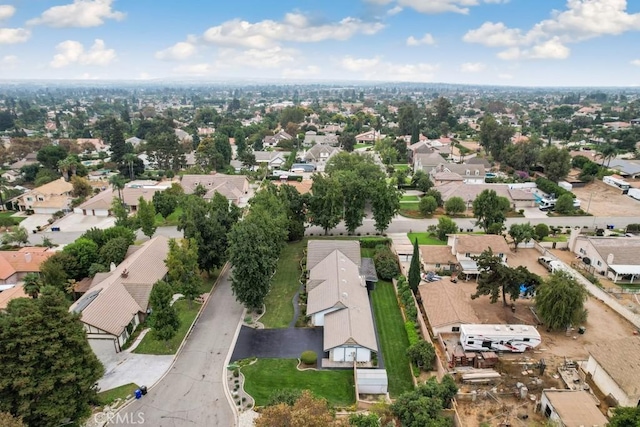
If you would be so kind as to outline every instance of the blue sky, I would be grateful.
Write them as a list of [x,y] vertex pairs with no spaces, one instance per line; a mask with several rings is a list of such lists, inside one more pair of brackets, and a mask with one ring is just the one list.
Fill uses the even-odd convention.
[[0,79],[167,79],[171,78],[218,79],[342,80],[431,82],[539,86],[640,86],[640,1],[634,0],[255,0],[213,1],[207,0],[0,0]]

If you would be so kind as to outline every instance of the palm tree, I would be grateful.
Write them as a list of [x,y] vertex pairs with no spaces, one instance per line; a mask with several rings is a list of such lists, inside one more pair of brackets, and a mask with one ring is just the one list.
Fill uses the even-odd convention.
[[130,179],[133,180],[135,179],[133,165],[137,157],[134,153],[127,153],[123,155],[123,161],[127,162],[129,166],[130,175]]
[[24,277],[24,281],[23,288],[25,293],[35,299],[37,298],[40,291],[40,288],[42,284],[40,280],[39,275],[35,273],[29,273]]
[[122,189],[123,189],[125,185],[125,181],[123,177],[119,174],[110,177],[109,182],[112,186],[114,190],[117,190],[119,199],[120,199],[121,203],[123,199],[122,194]]
[[63,159],[58,162],[58,168],[64,177],[66,181],[70,181],[69,180],[71,176],[75,175],[78,165],[79,167],[79,162],[75,156],[70,155]]
[[0,176],[0,211],[5,210],[4,193],[4,192],[6,188],[7,181],[5,177]]
[[609,160],[607,162],[607,166],[608,168],[611,160],[611,159],[615,158],[617,154],[617,150],[615,146],[611,144],[606,144],[599,147],[598,146],[598,151],[599,151],[602,157],[602,162],[601,166],[605,167],[604,166],[604,164],[605,160]]

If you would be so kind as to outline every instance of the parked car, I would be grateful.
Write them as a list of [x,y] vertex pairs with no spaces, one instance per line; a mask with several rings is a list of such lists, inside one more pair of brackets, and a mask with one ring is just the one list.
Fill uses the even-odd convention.
[[538,262],[542,265],[550,272],[552,272],[552,264],[553,260],[550,257],[542,256],[538,258]]

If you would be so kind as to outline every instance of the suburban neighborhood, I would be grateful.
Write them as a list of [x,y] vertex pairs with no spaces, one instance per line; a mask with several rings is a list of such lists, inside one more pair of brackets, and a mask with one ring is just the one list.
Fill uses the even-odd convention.
[[[149,10],[113,0],[56,1],[56,6],[1,5],[0,111],[0,427],[80,426],[361,427],[638,427],[640,419],[640,90],[622,78],[640,59],[617,63],[607,50],[587,55],[575,45],[615,34],[618,53],[633,51],[623,33],[640,28],[630,1],[571,0],[551,11],[540,2],[528,9],[514,1],[371,1],[306,5],[275,18],[261,2],[172,8],[160,1]],[[22,55],[15,46],[34,37],[45,47],[44,36],[59,40],[48,66],[40,51]],[[114,44],[101,33],[112,25],[127,28],[132,20],[140,27],[122,33],[123,44]],[[155,26],[170,34],[190,21],[189,34],[168,48]],[[458,35],[463,19],[477,19],[478,10],[486,11],[486,20]],[[433,34],[393,36],[398,27],[428,28]],[[200,34],[195,13],[222,22]],[[531,23],[531,30],[507,26],[513,16]],[[555,60],[583,64],[565,73]],[[588,75],[606,75],[606,84],[588,83]],[[96,32],[89,44],[68,38]],[[454,69],[451,51],[468,61]],[[476,50],[455,50],[453,37]],[[140,76],[121,80],[122,68]],[[276,1],[268,7],[281,12],[286,7]],[[413,50],[400,64],[392,58]],[[156,9],[164,11],[166,21],[157,20]],[[26,12],[39,12],[18,24]],[[352,42],[350,54],[338,48]]]

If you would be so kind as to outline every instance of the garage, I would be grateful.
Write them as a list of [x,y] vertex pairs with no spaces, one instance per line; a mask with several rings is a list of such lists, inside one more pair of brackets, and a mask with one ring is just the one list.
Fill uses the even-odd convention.
[[111,337],[112,338],[91,338],[88,340],[89,344],[93,351],[103,364],[110,360],[115,359],[117,351],[115,338]]

